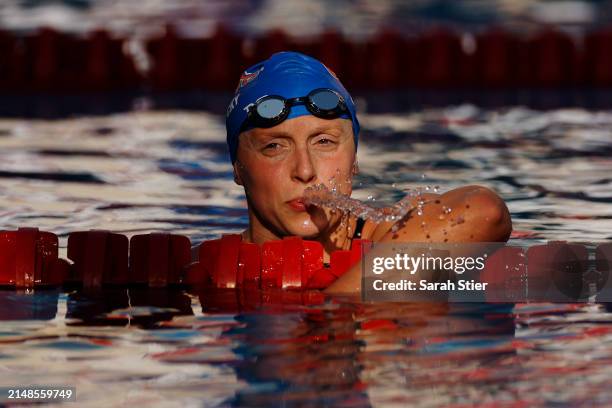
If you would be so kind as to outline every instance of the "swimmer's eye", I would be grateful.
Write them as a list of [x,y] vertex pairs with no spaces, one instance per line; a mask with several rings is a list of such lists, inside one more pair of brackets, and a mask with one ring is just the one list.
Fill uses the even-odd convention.
[[316,144],[324,146],[330,146],[336,143],[335,142],[335,141],[329,138],[321,138],[316,141]]
[[281,143],[275,142],[272,142],[265,144],[261,150],[261,153],[267,156],[271,157],[276,156],[282,154],[286,147],[281,141]]
[[264,150],[275,150],[279,148],[281,146],[277,143],[270,143],[265,146],[264,145]]

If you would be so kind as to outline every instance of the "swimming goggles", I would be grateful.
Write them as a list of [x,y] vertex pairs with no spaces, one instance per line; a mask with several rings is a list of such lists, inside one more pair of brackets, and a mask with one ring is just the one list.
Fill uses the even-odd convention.
[[332,119],[337,118],[344,114],[348,114],[348,110],[345,102],[342,96],[333,90],[325,88],[319,88],[312,91],[306,96],[287,99],[281,96],[275,95],[269,95],[261,97],[257,101],[247,108],[247,119],[243,128],[261,127],[266,128],[275,126],[285,120],[289,114],[291,106],[302,103],[314,116],[326,119]]

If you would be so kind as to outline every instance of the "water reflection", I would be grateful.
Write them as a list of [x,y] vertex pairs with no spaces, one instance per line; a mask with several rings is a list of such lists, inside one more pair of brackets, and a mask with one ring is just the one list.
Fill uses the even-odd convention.
[[170,320],[175,316],[192,315],[191,300],[186,294],[179,290],[167,289],[133,288],[105,288],[94,291],[81,290],[69,294],[66,318],[72,321],[71,325],[92,326],[111,325],[124,326],[133,324],[145,328],[155,327],[156,323]]
[[[612,399],[601,379],[608,378],[612,364],[612,315],[604,309],[610,305],[491,304],[393,303],[363,303],[353,298],[326,298],[316,292],[208,290],[173,291],[115,288],[97,292],[71,292],[37,291],[33,293],[0,292],[2,327],[0,334],[0,367],[9,368],[12,376],[1,376],[0,385],[42,383],[60,380],[77,386],[81,400],[125,404],[131,388],[152,387],[157,391],[149,396],[152,406],[191,401],[215,401],[215,405],[247,406],[412,405],[438,406],[511,402],[536,406],[564,401],[591,405]],[[569,385],[581,380],[590,394]]]
[[[310,302],[300,301],[299,293],[289,297],[286,292],[247,292],[224,290],[197,292],[204,313],[234,314],[238,324],[223,332],[222,337],[237,345],[233,350],[242,360],[233,364],[238,378],[248,383],[248,387],[239,391],[231,402],[234,406],[369,406],[371,402],[368,389],[380,381],[380,373],[389,364],[394,367],[403,363],[406,367],[423,362],[430,366],[437,358],[446,362],[452,353],[469,355],[479,354],[484,361],[490,353],[498,355],[500,345],[509,344],[513,338],[515,325],[511,305],[447,304],[422,304],[412,303],[390,304],[364,304],[354,299],[324,299],[319,296],[309,298]],[[505,354],[515,352],[510,348]]]
[[50,320],[56,318],[59,292],[54,290],[36,292],[38,293],[34,296],[33,294],[19,291],[0,289],[0,321],[44,320]]

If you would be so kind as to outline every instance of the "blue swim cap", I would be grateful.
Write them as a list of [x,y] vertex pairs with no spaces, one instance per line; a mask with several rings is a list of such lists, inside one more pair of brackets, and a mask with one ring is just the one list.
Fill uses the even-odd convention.
[[[278,95],[287,99],[306,96],[316,88],[329,88],[339,93],[344,99],[350,115],[340,116],[352,120],[355,145],[357,147],[360,126],[356,116],[355,105],[350,95],[333,72],[318,60],[303,54],[295,52],[280,52],[272,55],[269,59],[254,65],[243,72],[234,96],[228,107],[226,118],[227,142],[233,164],[236,159],[239,133],[243,124],[247,117],[247,108],[261,97],[269,95]],[[292,105],[288,119],[311,114],[303,104]]]

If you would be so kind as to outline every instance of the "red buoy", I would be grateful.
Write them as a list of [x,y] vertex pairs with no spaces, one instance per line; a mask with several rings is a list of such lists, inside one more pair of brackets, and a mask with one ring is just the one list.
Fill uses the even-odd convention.
[[421,86],[440,87],[457,86],[457,69],[461,60],[461,47],[459,39],[455,34],[445,30],[436,30],[422,36],[418,42],[418,52],[419,58],[415,62],[419,67],[419,76],[421,80]]
[[396,32],[392,30],[384,30],[380,32],[370,41],[368,53],[369,56],[365,62],[369,69],[370,85],[376,88],[385,89],[396,87],[400,82],[400,77],[405,74],[406,65],[402,63],[402,55],[405,43],[401,36]]
[[90,34],[87,40],[87,44],[88,48],[86,56],[85,83],[85,87],[90,90],[103,90],[107,91],[111,89],[111,64],[114,62],[116,65],[116,61],[111,61],[110,48],[111,42],[108,32],[104,30],[97,30]]
[[60,34],[51,28],[41,28],[34,38],[34,47],[32,72],[33,76],[33,85],[39,90],[48,90],[55,86],[59,75],[58,64]]
[[165,287],[169,285],[182,283],[184,269],[191,261],[191,244],[189,238],[181,235],[157,233],[137,235],[131,237],[130,242],[129,282],[146,284],[150,287]]
[[516,73],[517,51],[517,43],[515,38],[505,31],[499,29],[495,29],[478,36],[476,44],[476,63],[478,67],[475,80],[477,84],[487,87],[511,87],[516,85],[517,81]]
[[56,235],[50,232],[40,231],[36,228],[21,228],[16,231],[0,231],[0,285],[13,286],[19,288],[31,288],[52,285],[61,285],[67,276],[69,266],[66,261],[58,258],[58,239]]
[[177,87],[179,76],[179,64],[178,60],[179,54],[179,40],[173,26],[167,24],[164,36],[153,40],[149,42],[148,47],[149,51],[152,56],[151,78],[153,82],[153,86],[158,90],[171,90]]
[[126,236],[103,230],[91,230],[70,233],[68,240],[68,258],[74,262],[69,280],[73,282],[82,282],[84,287],[92,288],[99,287],[105,284],[128,284],[128,248],[129,242]]
[[[530,68],[532,69],[522,74],[528,76],[526,85],[536,86],[553,87],[573,85],[574,63],[576,60],[576,50],[572,40],[565,34],[557,31],[549,30],[540,33],[528,43],[528,55]],[[519,63],[524,63],[524,61],[519,61]]]
[[608,87],[612,86],[612,30],[604,30],[587,34],[584,42],[585,46],[585,80],[586,84],[596,87]]

